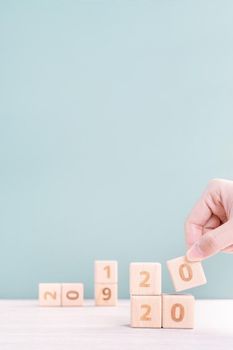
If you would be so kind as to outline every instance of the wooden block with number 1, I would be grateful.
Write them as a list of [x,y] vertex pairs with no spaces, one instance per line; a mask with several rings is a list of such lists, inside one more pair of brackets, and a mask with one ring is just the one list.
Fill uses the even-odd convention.
[[117,261],[95,261],[95,283],[117,283],[118,281],[118,266]]
[[118,279],[118,266],[117,261],[108,261],[95,261],[95,302],[96,306],[114,306],[117,304],[118,284],[117,285]]

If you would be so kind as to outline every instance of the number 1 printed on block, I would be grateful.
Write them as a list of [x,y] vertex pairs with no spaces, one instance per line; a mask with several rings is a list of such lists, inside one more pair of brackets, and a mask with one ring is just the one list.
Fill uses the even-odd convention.
[[95,283],[117,283],[118,281],[118,274],[117,261],[95,261]]

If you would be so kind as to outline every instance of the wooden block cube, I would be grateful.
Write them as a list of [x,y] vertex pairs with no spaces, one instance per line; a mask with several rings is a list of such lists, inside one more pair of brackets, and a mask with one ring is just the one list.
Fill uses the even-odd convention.
[[161,296],[157,295],[155,296],[131,296],[131,327],[154,328],[161,328]]
[[62,306],[81,306],[83,305],[84,295],[84,291],[83,284],[81,283],[63,283],[62,286]]
[[161,263],[130,263],[130,295],[161,295]]
[[57,283],[40,283],[39,286],[39,302],[40,306],[61,306],[61,284]]
[[195,300],[192,295],[163,295],[162,298],[163,311],[162,312],[162,324],[163,328],[194,328],[194,316]]
[[105,283],[109,284],[110,283],[117,283],[118,281],[118,266],[117,261],[95,261],[95,283]]
[[198,286],[205,284],[207,282],[201,262],[190,262],[184,257],[180,257],[167,261],[167,263],[168,269],[171,276],[174,287],[176,291],[181,291]]
[[95,305],[98,306],[116,306],[117,302],[118,294],[118,285],[116,284],[103,284],[97,283],[99,284],[95,284]]

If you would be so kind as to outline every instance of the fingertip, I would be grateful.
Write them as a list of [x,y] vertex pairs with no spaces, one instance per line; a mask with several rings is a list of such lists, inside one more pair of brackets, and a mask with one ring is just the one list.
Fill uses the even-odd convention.
[[192,263],[201,261],[203,259],[197,258],[199,257],[194,257],[191,255],[187,253],[186,254],[186,258],[187,262]]
[[187,222],[185,225],[185,233],[186,241],[188,248],[191,248],[200,238],[202,234],[202,229],[199,225],[192,223],[188,221]]
[[191,262],[195,262],[200,261],[204,259],[204,255],[202,250],[200,248],[198,244],[195,244],[187,251],[186,256],[187,260]]
[[222,252],[226,253],[231,254],[233,253],[233,245],[232,245],[228,247],[227,247],[222,250]]

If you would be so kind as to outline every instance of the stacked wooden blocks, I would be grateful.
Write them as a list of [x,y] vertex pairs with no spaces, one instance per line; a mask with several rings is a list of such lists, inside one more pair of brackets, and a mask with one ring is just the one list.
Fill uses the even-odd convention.
[[[157,263],[130,263],[130,285],[131,307],[131,327],[168,328],[193,328],[194,324],[194,305],[195,301],[193,295],[177,295],[161,294],[161,264]],[[176,291],[180,291],[195,287],[206,283],[205,275],[202,266],[200,262],[188,262],[184,256],[168,261],[167,265]]]
[[95,261],[95,302],[96,306],[114,306],[117,304],[118,294],[118,266],[117,261]]
[[[40,306],[82,306],[84,302],[84,287],[82,283],[39,283],[39,302]],[[95,261],[95,302],[96,306],[116,306],[118,297],[118,265],[117,261]]]
[[39,304],[42,306],[82,306],[84,298],[84,288],[82,283],[40,283],[39,286]]
[[[161,287],[161,263],[130,263],[130,284],[131,306],[131,327],[170,328],[193,328],[194,322],[194,305],[195,301],[193,295],[187,295],[175,294],[171,295],[167,294],[162,294]],[[84,288],[82,283],[41,283],[39,286],[39,302],[41,306],[82,306],[84,299]],[[95,304],[98,306],[114,306],[117,304],[118,284],[118,266],[117,261],[95,261]],[[185,257],[180,257],[166,262],[176,291],[181,291],[207,283],[202,266],[200,262],[188,262]]]
[[131,327],[144,327],[161,328],[161,263],[130,263],[130,284],[131,306]]

